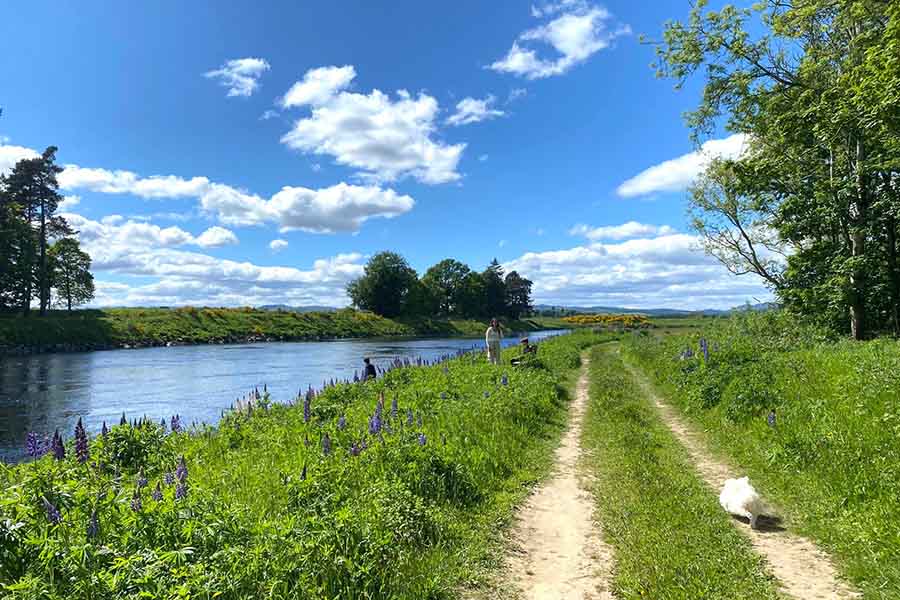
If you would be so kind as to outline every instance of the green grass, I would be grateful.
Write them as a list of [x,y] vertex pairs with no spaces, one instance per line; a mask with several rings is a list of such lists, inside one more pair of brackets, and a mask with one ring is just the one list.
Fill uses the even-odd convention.
[[[71,345],[100,347],[125,345],[158,345],[168,343],[200,343],[241,342],[250,337],[273,340],[299,340],[333,338],[434,335],[449,336],[483,336],[487,323],[474,320],[448,320],[423,318],[389,319],[365,312],[347,309],[330,312],[313,312],[305,313],[261,310],[248,308],[186,308],[152,308],[81,310],[69,314],[63,311],[55,311],[45,318],[0,315],[0,346],[32,346]],[[526,331],[561,327],[529,320],[506,322],[508,331]]]
[[[218,427],[169,435],[152,423],[119,426],[91,443],[91,460],[79,464],[70,445],[62,462],[46,456],[32,463],[0,469],[0,597],[19,600],[35,598],[447,598],[482,580],[497,561],[498,529],[508,521],[514,505],[545,472],[565,417],[567,400],[563,386],[579,363],[581,349],[604,338],[584,332],[541,342],[538,359],[528,368],[493,367],[479,353],[435,367],[397,369],[374,382],[333,386],[312,401],[307,422],[302,405],[267,405],[265,396],[254,411],[227,414]],[[176,501],[174,486],[161,483],[162,501],[151,498],[151,491],[175,468],[180,456],[186,457],[188,497]],[[366,433],[378,398],[385,392],[384,416],[392,429],[380,436]],[[55,525],[48,520],[44,498],[60,509],[62,521]],[[98,516],[99,534],[92,538],[87,531],[94,510]],[[348,450],[364,438],[368,447],[355,457]],[[332,441],[333,453],[325,455],[321,442],[326,432]],[[137,489],[142,505],[137,512],[131,507]],[[138,490],[140,468],[150,484]],[[399,414],[391,417],[391,400],[397,397]],[[415,414],[412,426],[406,421],[407,408]],[[338,427],[339,417],[346,417],[347,428]]]
[[[627,345],[629,354],[652,376],[669,398],[699,428],[705,430],[713,449],[741,467],[765,496],[783,509],[787,528],[812,538],[835,558],[840,571],[870,599],[900,599],[900,365],[900,343],[891,339],[866,342],[834,341],[818,330],[800,326],[789,315],[769,314],[740,317],[720,322],[688,335],[667,338],[633,337]],[[699,337],[708,339],[712,350],[708,361],[698,352]],[[766,416],[771,408],[778,410],[776,428],[768,427]],[[688,347],[695,355],[683,361],[677,357]]]
[[594,477],[593,490],[605,538],[614,550],[614,592],[621,598],[669,600],[778,598],[774,583],[763,563],[718,505],[716,495],[699,479],[685,451],[662,422],[648,400],[624,368],[615,350],[617,346],[595,347],[591,360],[591,401],[586,415],[582,443],[586,451],[585,466]]

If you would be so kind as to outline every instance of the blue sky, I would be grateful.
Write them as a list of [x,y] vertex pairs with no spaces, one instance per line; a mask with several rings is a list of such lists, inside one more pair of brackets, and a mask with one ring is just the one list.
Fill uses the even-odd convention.
[[564,0],[551,4],[523,2],[415,2],[195,3],[29,2],[3,14],[0,101],[0,171],[47,145],[58,145],[66,213],[94,261],[99,305],[346,304],[343,288],[373,253],[385,249],[401,252],[419,272],[445,257],[455,257],[480,270],[494,257],[533,279],[537,302],[644,307],[726,307],[769,295],[756,279],[734,278],[699,251],[685,221],[685,188],[711,155],[736,156],[744,139],[724,131],[697,153],[680,116],[697,103],[699,81],[676,93],[671,82],[654,78],[652,47],[638,43],[640,33],[658,39],[665,20],[687,17],[686,0],[596,3]]

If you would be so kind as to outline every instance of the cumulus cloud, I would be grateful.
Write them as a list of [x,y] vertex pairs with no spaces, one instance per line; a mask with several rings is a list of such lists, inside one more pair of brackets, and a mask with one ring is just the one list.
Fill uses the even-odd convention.
[[712,308],[729,308],[754,299],[769,299],[771,295],[757,278],[732,276],[719,262],[701,252],[698,238],[688,234],[667,233],[653,237],[608,243],[596,242],[561,250],[527,253],[503,265],[505,271],[516,270],[533,281],[535,302],[542,303],[589,306],[599,305],[644,308],[663,307],[689,309]]
[[[219,259],[199,252],[181,249],[190,245],[202,246],[200,240],[210,229],[196,237],[177,227],[161,228],[152,224],[117,219],[97,221],[75,214],[65,214],[67,219],[77,231],[82,247],[92,257],[92,268],[97,278],[98,295],[94,305],[170,305],[193,304],[232,306],[237,305],[279,303],[295,305],[316,304],[338,306],[347,304],[345,289],[348,282],[363,273],[362,254],[351,253],[315,260],[309,270],[280,266],[261,266],[250,263]],[[128,283],[129,278],[154,278],[154,282],[138,285]],[[113,274],[121,281],[111,282],[103,278]],[[225,238],[228,234],[209,234]]]
[[57,209],[61,212],[65,212],[70,210],[79,204],[81,199],[80,196],[74,195],[63,196],[63,200],[58,203]]
[[280,104],[285,108],[295,107],[307,105],[320,105],[325,103],[333,97],[336,92],[346,89],[357,75],[355,69],[351,64],[341,67],[329,66],[309,70],[301,81],[295,82],[281,100]]
[[218,69],[203,73],[206,78],[215,79],[224,87],[228,88],[227,97],[249,97],[255,92],[259,85],[258,81],[262,74],[270,69],[269,63],[265,59],[248,57],[228,61]]
[[635,197],[657,192],[681,191],[687,189],[706,168],[712,160],[717,158],[735,159],[741,156],[747,148],[748,137],[743,134],[734,134],[726,138],[707,141],[697,150],[652,166],[622,183],[617,189],[617,195],[624,197]]
[[195,243],[200,246],[206,248],[214,248],[229,245],[235,245],[239,243],[237,236],[230,230],[219,226],[214,226],[209,228],[195,238]]
[[505,112],[491,107],[495,101],[494,95],[489,95],[485,98],[480,100],[470,97],[465,98],[456,104],[456,112],[447,119],[446,123],[453,126],[458,126],[482,121],[504,116]]
[[[524,32],[513,43],[506,56],[488,66],[492,70],[521,76],[532,80],[563,74],[601,50],[606,48],[617,38],[631,33],[630,27],[625,24],[610,28],[612,17],[606,9],[581,2],[563,2],[541,8],[532,7],[532,15],[539,18],[557,15],[549,22]],[[554,57],[541,56],[531,44],[540,44],[552,47],[556,53]]]
[[399,90],[394,98],[376,89],[367,94],[354,93],[344,90],[356,75],[352,67],[323,67],[309,72],[289,90],[282,102],[294,106],[310,106],[310,115],[296,121],[292,130],[282,136],[281,141],[290,148],[319,155],[330,155],[339,164],[359,169],[359,177],[377,182],[390,181],[410,176],[427,184],[447,183],[461,178],[456,169],[466,144],[447,144],[434,138],[439,105],[435,98],[423,93],[414,97],[405,90]]
[[216,214],[223,223],[235,225],[254,225],[270,222],[278,224],[282,232],[301,230],[315,233],[356,232],[367,219],[378,217],[390,218],[406,213],[414,207],[414,201],[411,197],[375,186],[360,186],[342,183],[318,190],[286,186],[268,200],[226,186],[215,184],[200,200],[204,210]]
[[659,226],[639,223],[633,220],[619,225],[592,227],[582,224],[575,225],[569,233],[576,236],[582,236],[592,241],[607,240],[619,240],[643,237],[651,237],[676,233],[675,229],[667,225]]
[[26,159],[37,158],[40,154],[29,148],[11,145],[0,145],[0,175],[8,174],[19,161]]
[[[269,199],[223,184],[212,182],[205,177],[184,178],[172,175],[143,177],[133,172],[67,165],[58,177],[60,188],[66,191],[88,191],[107,194],[129,194],[148,199],[197,198],[203,211],[218,218],[222,224],[237,226],[275,224],[283,231],[300,230],[317,233],[356,232],[368,219],[396,217],[412,210],[415,204],[413,198],[375,185],[354,185],[343,183],[320,189],[287,186]],[[0,145],[0,160],[5,160],[12,165],[18,160],[38,156],[32,149]],[[224,229],[219,228],[204,239],[217,241],[209,246],[237,242],[221,236]],[[81,198],[70,194],[60,210],[70,210]],[[136,221],[146,217],[131,218]]]
[[269,243],[269,247],[272,251],[277,253],[284,249],[289,245],[287,241],[282,239],[274,239]]

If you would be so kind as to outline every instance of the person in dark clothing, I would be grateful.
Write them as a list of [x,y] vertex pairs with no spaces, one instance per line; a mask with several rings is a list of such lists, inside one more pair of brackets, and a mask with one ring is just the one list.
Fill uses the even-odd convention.
[[365,380],[376,379],[377,373],[375,366],[371,363],[368,357],[364,359],[365,366],[364,373]]

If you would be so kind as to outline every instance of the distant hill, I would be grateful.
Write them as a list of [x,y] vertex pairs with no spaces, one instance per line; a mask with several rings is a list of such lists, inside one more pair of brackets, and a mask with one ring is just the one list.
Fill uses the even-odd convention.
[[535,311],[565,310],[580,314],[641,314],[659,317],[675,317],[704,315],[709,316],[722,315],[737,311],[745,310],[762,311],[778,308],[778,304],[770,302],[742,305],[727,309],[706,309],[692,310],[661,308],[649,308],[643,309],[607,306],[593,306],[589,307],[546,305],[535,305]]
[[281,304],[277,304],[273,305],[265,305],[257,307],[261,310],[304,313],[309,312],[334,312],[338,310],[337,308],[328,306],[320,306],[316,305],[308,306],[301,306],[297,307]]

